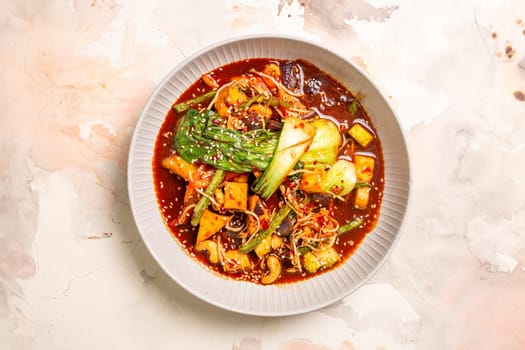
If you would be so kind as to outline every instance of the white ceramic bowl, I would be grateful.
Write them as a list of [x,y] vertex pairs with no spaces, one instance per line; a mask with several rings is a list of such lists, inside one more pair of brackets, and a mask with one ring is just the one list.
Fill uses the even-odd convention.
[[[410,175],[407,149],[402,131],[394,113],[383,96],[365,74],[350,62],[320,46],[297,38],[271,35],[243,37],[219,43],[203,50],[187,59],[170,72],[155,90],[140,117],[131,144],[128,167],[128,183],[131,208],[138,228],[145,244],[165,272],[185,289],[201,299],[224,309],[246,314],[270,316],[297,314],[324,307],[348,295],[362,284],[375,272],[390,253],[398,237],[408,204]],[[362,101],[377,130],[384,151],[385,180],[384,195],[378,223],[375,229],[369,233],[354,254],[343,264],[334,270],[304,281],[290,284],[265,286],[227,279],[209,271],[200,263],[190,257],[173,238],[163,223],[156,200],[152,171],[152,161],[154,145],[157,134],[167,112],[179,95],[205,72],[234,61],[257,57],[288,59],[306,59],[341,82],[354,94],[358,92],[364,97]]]

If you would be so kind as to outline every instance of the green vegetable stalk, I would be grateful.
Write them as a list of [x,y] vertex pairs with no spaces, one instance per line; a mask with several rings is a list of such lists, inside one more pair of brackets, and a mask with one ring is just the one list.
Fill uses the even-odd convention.
[[209,197],[213,195],[215,191],[222,182],[226,174],[224,170],[217,169],[214,174],[204,193],[206,194],[200,198],[194,209],[193,216],[191,222],[192,226],[197,226],[199,223],[202,216],[210,201]]
[[354,163],[351,162],[345,159],[338,159],[326,173],[326,180],[324,184],[325,190],[333,192],[340,196],[344,196],[351,192],[355,186],[356,182],[356,171]]
[[363,217],[357,217],[351,221],[341,226],[340,227],[338,231],[338,235],[341,235],[349,232],[355,229],[356,229],[363,224],[364,220]]
[[214,166],[215,168],[238,173],[251,172],[255,169],[263,170],[268,166],[277,144],[280,134],[262,129],[246,132],[242,132],[225,128],[214,124],[214,121],[220,121],[220,116],[212,111],[205,111],[201,113],[191,108],[180,120],[174,136],[173,146],[179,155],[185,160],[189,162],[197,161]]
[[171,107],[178,113],[180,113],[187,110],[188,109],[192,106],[210,99],[214,97],[217,92],[216,90],[212,90],[202,95],[196,97],[192,99],[176,104],[175,104]]
[[304,260],[304,266],[307,271],[311,273],[314,273],[320,269],[330,267],[339,261],[340,257],[336,250],[332,247],[321,250],[317,250],[314,252],[308,252],[303,256]]
[[272,234],[289,214],[292,208],[285,203],[279,210],[276,215],[273,216],[269,226],[266,230],[259,231],[256,233],[239,249],[241,253],[249,253],[254,249],[266,238]]
[[268,199],[278,188],[311,144],[315,134],[316,128],[300,118],[288,117],[284,122],[283,128],[280,135],[277,147],[269,165],[264,171],[262,175],[257,179],[251,189],[263,198]]
[[332,165],[337,159],[339,149],[342,139],[338,126],[332,121],[325,119],[316,119],[310,123],[317,129],[311,145],[306,153],[301,157],[300,162],[303,163],[304,168],[312,168],[320,166]]
[[359,111],[360,107],[360,104],[357,99],[355,99],[351,101],[348,106],[348,110],[352,117],[355,117]]

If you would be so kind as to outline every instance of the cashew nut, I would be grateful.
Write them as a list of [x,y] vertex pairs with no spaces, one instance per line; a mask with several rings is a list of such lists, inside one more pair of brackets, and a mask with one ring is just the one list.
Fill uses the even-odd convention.
[[218,246],[216,242],[211,240],[202,240],[204,241],[197,242],[195,246],[195,249],[200,252],[205,252],[207,256],[209,262],[213,264],[217,264],[219,262],[218,253]]
[[263,275],[261,279],[261,283],[264,284],[270,284],[277,280],[280,277],[282,268],[281,263],[278,257],[274,255],[269,255],[266,259],[266,266],[268,270],[267,274]]
[[172,154],[162,160],[162,166],[167,169],[171,172],[181,177],[189,182],[193,182],[199,179],[198,167],[193,164],[188,162],[181,157],[175,154]]

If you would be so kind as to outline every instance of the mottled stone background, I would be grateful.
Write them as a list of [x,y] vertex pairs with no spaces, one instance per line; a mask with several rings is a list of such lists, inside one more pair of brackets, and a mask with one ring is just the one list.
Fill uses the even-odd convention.
[[[237,349],[241,350],[402,349],[525,349],[525,2],[521,0],[329,0],[118,1],[114,0],[26,1],[5,0],[0,3],[0,349]],[[130,139],[143,105],[160,79],[181,60],[204,46],[237,34],[276,32],[302,36],[326,45],[365,69],[391,101],[407,134],[413,170],[412,203],[400,242],[383,268],[360,290],[331,307],[304,315],[274,319],[242,316],[216,309],[191,296],[164,274],[144,247],[131,217],[126,190],[126,163]]]

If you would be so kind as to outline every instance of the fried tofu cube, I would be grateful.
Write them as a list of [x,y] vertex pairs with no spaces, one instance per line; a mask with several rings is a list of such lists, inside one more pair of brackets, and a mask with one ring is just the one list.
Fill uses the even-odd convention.
[[365,127],[359,123],[355,123],[350,129],[348,132],[352,138],[362,146],[367,147],[374,138],[374,135]]
[[247,206],[248,187],[248,183],[238,182],[226,182],[224,186],[224,209],[229,210],[246,210]]
[[326,171],[322,168],[315,168],[310,171],[304,172],[301,178],[300,185],[300,189],[305,192],[310,193],[321,193],[325,191]]
[[375,159],[372,157],[361,155],[355,155],[353,160],[355,165],[356,171],[356,178],[358,182],[370,183],[374,175]]
[[253,194],[254,195],[249,196],[248,201],[248,210],[253,212],[254,211],[256,206],[260,199],[259,198],[257,195]]
[[356,209],[360,209],[362,210],[366,209],[369,200],[369,196],[371,188],[369,187],[361,187],[356,189],[356,194],[354,202],[354,206]]
[[205,240],[209,238],[222,229],[229,221],[231,217],[230,216],[222,215],[216,213],[210,210],[206,209],[203,213],[199,223],[199,229],[197,235],[197,243]]
[[227,272],[248,271],[252,269],[253,267],[252,263],[248,255],[242,253],[237,249],[233,250],[225,251],[225,257],[223,265],[224,270]]
[[235,179],[235,182],[244,183],[248,183],[249,177],[249,173],[241,173],[243,174],[239,174]]
[[239,173],[229,172],[226,174],[225,181],[228,182],[236,182],[247,183],[249,179],[249,173]]

